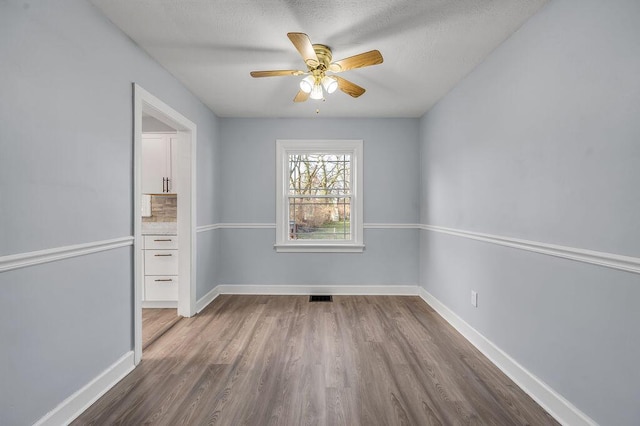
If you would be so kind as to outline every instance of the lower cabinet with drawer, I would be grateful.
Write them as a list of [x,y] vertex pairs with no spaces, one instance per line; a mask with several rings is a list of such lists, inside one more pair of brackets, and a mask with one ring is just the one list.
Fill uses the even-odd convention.
[[144,280],[143,307],[176,307],[178,298],[178,254],[177,235],[145,235],[143,252],[144,262]]
[[144,284],[145,288],[145,301],[177,301],[178,297],[178,285],[177,276],[145,276]]

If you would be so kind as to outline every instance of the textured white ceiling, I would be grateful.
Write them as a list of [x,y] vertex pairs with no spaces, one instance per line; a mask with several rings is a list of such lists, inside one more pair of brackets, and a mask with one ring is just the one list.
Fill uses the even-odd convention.
[[[284,0],[91,0],[108,18],[182,82],[220,117],[308,117],[316,115],[317,108],[324,117],[420,117],[500,44],[545,4],[547,0],[328,0],[321,1]],[[287,32],[306,32],[313,43],[330,45],[335,60],[374,49],[379,49],[384,58],[384,64],[343,72],[342,76],[367,89],[365,94],[355,99],[339,91],[326,96],[326,101],[293,102],[301,77],[279,77],[255,79],[248,74],[253,70],[288,69],[306,69],[303,61],[287,37]]]

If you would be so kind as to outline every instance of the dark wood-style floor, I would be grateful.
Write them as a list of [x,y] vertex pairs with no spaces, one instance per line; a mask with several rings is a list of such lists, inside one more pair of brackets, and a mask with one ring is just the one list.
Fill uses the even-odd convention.
[[152,343],[161,336],[181,319],[182,317],[177,315],[177,309],[161,308],[144,308],[142,311],[142,346],[144,350]]
[[310,303],[304,296],[234,296],[219,297],[198,316],[183,319],[146,350],[142,362],[136,369],[79,417],[73,424],[174,425],[448,425],[468,424],[497,425],[540,425],[557,424],[549,415],[484,357],[418,297],[364,296],[335,296],[333,302]]

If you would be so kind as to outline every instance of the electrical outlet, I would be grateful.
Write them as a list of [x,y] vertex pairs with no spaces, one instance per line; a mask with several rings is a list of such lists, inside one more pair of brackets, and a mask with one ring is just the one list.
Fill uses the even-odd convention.
[[478,294],[477,292],[472,290],[471,293],[471,304],[475,307],[479,306],[478,305]]

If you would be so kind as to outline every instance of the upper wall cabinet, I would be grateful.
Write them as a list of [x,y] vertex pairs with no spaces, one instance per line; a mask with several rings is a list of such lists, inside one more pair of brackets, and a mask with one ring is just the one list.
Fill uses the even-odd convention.
[[175,176],[172,170],[172,157],[175,152],[174,145],[177,141],[176,134],[152,133],[147,133],[142,135],[142,193],[151,194],[176,194],[175,190],[177,186],[174,181]]

